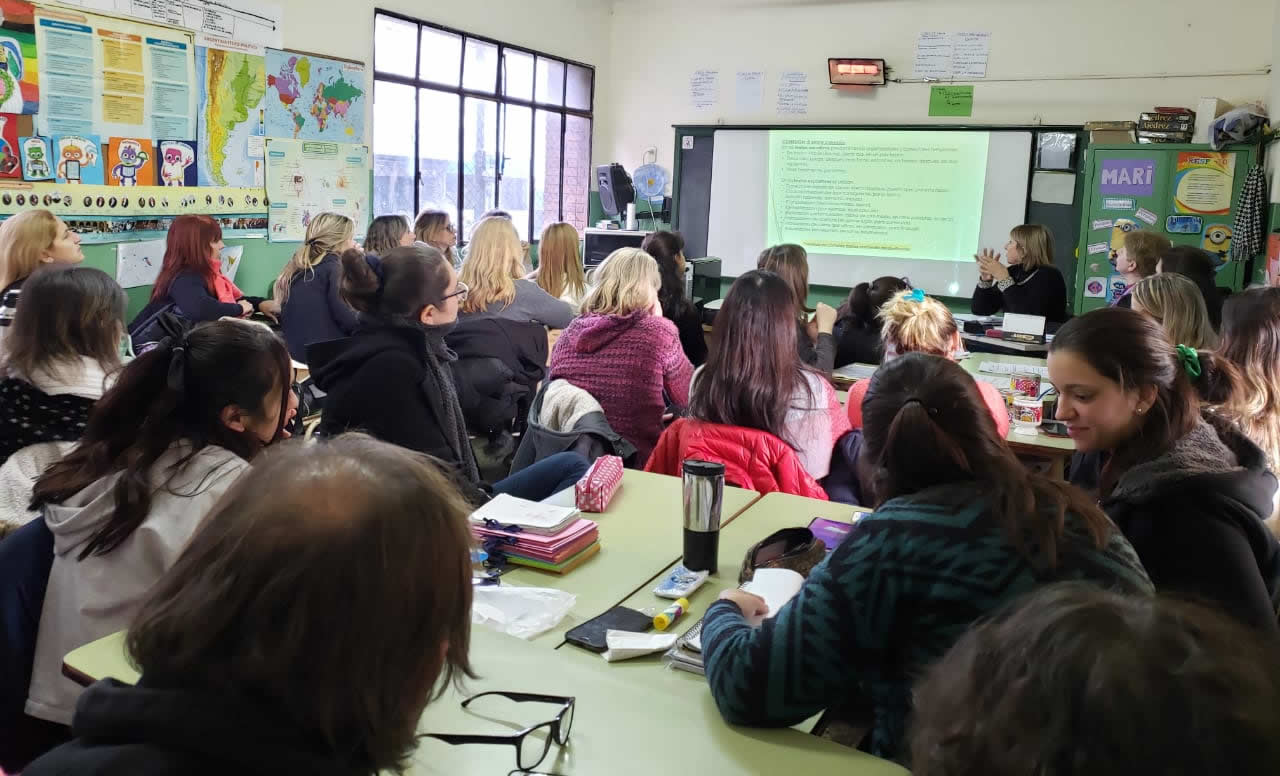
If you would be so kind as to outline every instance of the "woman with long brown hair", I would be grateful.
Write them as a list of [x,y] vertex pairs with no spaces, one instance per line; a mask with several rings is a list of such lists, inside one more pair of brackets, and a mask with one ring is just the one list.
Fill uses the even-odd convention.
[[794,449],[804,469],[816,481],[830,472],[832,452],[839,437],[850,430],[849,422],[830,383],[815,369],[804,364],[797,353],[793,291],[782,277],[770,271],[753,270],[739,277],[730,289],[719,313],[723,316],[716,332],[717,344],[707,363],[695,373],[690,402],[690,417],[707,423],[756,429],[773,435]]
[[685,293],[685,277],[686,259],[684,255],[685,241],[680,233],[665,231],[656,231],[646,236],[640,248],[650,254],[658,264],[661,280],[659,296],[663,316],[675,323],[685,355],[696,368],[706,361],[708,353],[701,316],[697,308]]
[[[416,747],[418,722],[425,706],[453,680],[473,675],[468,659],[471,599],[468,506],[429,457],[356,434],[270,453],[232,488],[143,604],[128,630],[127,649],[143,675],[136,687],[107,678],[87,689],[74,717],[77,740],[30,765],[29,774],[258,772],[274,763],[285,772],[351,776],[404,771]],[[360,573],[334,573],[355,563]]]
[[1096,495],[1103,509],[1133,544],[1158,589],[1209,600],[1253,627],[1280,639],[1274,600],[1280,588],[1280,546],[1262,522],[1272,514],[1277,483],[1265,453],[1231,422],[1204,407],[1227,403],[1235,390],[1237,371],[1220,356],[1171,343],[1156,321],[1131,310],[1112,307],[1091,312],[1066,323],[1054,338],[1048,357],[1048,373],[1059,394],[1057,418],[1066,424],[1078,451],[1072,464],[1072,481]]
[[779,244],[766,249],[758,256],[757,269],[774,272],[782,278],[791,289],[797,330],[797,351],[804,363],[829,376],[834,369],[837,346],[833,333],[838,311],[824,303],[818,303],[811,321],[806,301],[809,293],[809,270],[807,252],[802,246],[795,244]]
[[706,612],[702,633],[703,652],[710,689],[724,717],[731,723],[776,726],[792,724],[826,708],[838,711],[868,699],[876,714],[868,748],[875,756],[901,758],[914,678],[978,620],[1026,592],[1060,580],[1082,579],[1129,593],[1150,593],[1151,585],[1130,545],[1083,492],[1025,469],[1000,438],[969,374],[945,358],[916,353],[891,361],[876,372],[863,406],[865,425],[861,461],[863,492],[873,494],[876,509],[853,524],[847,536],[809,576],[799,594],[762,626],[753,628],[745,619],[767,613],[762,599],[739,590],[726,591]]

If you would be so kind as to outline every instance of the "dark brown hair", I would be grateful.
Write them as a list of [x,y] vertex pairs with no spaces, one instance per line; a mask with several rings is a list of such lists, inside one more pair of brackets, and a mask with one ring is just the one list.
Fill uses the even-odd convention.
[[1001,438],[972,376],[949,359],[921,353],[908,353],[890,361],[876,371],[863,401],[863,445],[858,466],[864,487],[873,494],[877,505],[890,499],[947,483],[979,483],[990,498],[991,512],[1007,539],[1036,569],[1051,570],[1058,564],[1068,511],[1079,517],[1096,548],[1102,548],[1110,535],[1110,521],[1083,491],[1027,470]]
[[710,349],[709,359],[697,375],[691,393],[690,416],[706,422],[746,427],[765,431],[794,446],[785,436],[785,420],[797,390],[810,390],[805,374],[807,370],[797,355],[793,293],[783,279],[773,272],[754,270],[741,275],[732,285],[717,316],[719,320],[731,322],[716,329],[717,346]]
[[120,367],[120,344],[125,331],[126,294],[116,281],[100,270],[80,265],[49,265],[35,271],[25,283],[19,299],[19,308],[5,341],[3,357],[5,371],[14,376],[29,380],[39,372],[55,370],[59,363],[86,357],[95,360],[106,373]]
[[660,271],[661,283],[659,294],[659,300],[665,318],[675,321],[687,314],[692,305],[685,294],[684,277],[679,273],[676,258],[684,250],[685,244],[683,237],[678,233],[666,231],[657,231],[646,236],[640,248],[653,257],[657,263]]
[[421,244],[394,248],[375,261],[359,250],[348,250],[341,256],[342,270],[341,295],[356,310],[381,323],[393,325],[419,325],[420,314],[428,305],[439,304],[449,288],[449,265],[440,250]]
[[882,324],[879,318],[880,309],[900,291],[910,290],[911,286],[905,279],[893,276],[882,276],[869,283],[865,282],[857,284],[851,291],[847,301],[849,317],[854,325],[862,329],[871,330],[879,334]]
[[112,489],[114,512],[87,542],[79,558],[110,553],[143,523],[148,513],[154,488],[152,466],[176,442],[190,443],[189,453],[173,468],[173,474],[207,445],[217,445],[249,461],[265,446],[253,431],[235,432],[220,418],[223,408],[233,405],[260,416],[268,415],[269,401],[281,402],[276,438],[287,420],[285,411],[292,380],[291,360],[284,344],[267,326],[233,320],[209,322],[198,326],[179,339],[168,338],[123,368],[113,387],[95,404],[80,444],[58,462],[49,467],[34,485],[31,509],[36,510],[46,504],[62,502],[109,474],[120,474]]
[[1176,350],[1159,323],[1147,316],[1129,309],[1110,307],[1092,311],[1069,321],[1059,330],[1050,347],[1050,353],[1067,352],[1078,356],[1100,375],[1128,391],[1151,385],[1156,388],[1156,400],[1144,416],[1137,433],[1116,450],[1103,469],[1099,484],[1102,495],[1108,494],[1121,475],[1136,463],[1163,455],[1195,426],[1203,403],[1218,405],[1229,401],[1237,389],[1239,378],[1235,369],[1224,359],[1208,351],[1197,351],[1202,375],[1193,384],[1180,361]]
[[1280,287],[1248,289],[1227,299],[1223,312],[1220,354],[1236,366],[1240,374],[1238,389],[1221,409],[1225,414],[1238,423],[1247,436],[1266,452],[1273,472],[1280,471]]
[[383,215],[373,219],[368,228],[362,248],[367,252],[380,256],[399,246],[403,235],[409,232],[409,225],[406,218],[402,215]]
[[798,244],[779,244],[766,249],[758,256],[757,269],[770,271],[779,275],[787,284],[793,293],[795,311],[793,317],[802,320],[809,309],[806,305],[809,289],[808,285],[809,269],[806,250]]
[[1162,272],[1182,275],[1192,280],[1200,290],[1205,302],[1210,321],[1216,330],[1221,324],[1223,305],[1223,294],[1216,285],[1216,271],[1218,264],[1213,254],[1191,245],[1175,245],[1165,252],[1159,263]]
[[1198,605],[1147,596],[1119,595],[1086,583],[1066,583],[1045,587],[965,634],[919,681],[914,692],[914,717],[910,733],[911,771],[917,776],[1181,776],[1274,773],[1280,760],[1280,666],[1274,646],[1228,617]]
[[466,504],[429,457],[355,433],[324,443],[291,442],[263,456],[225,495],[172,568],[154,588],[129,630],[127,647],[149,684],[238,694],[258,700],[307,734],[322,754],[356,771],[404,770],[415,747],[417,722],[427,702],[460,675],[473,676],[468,660],[472,593]]

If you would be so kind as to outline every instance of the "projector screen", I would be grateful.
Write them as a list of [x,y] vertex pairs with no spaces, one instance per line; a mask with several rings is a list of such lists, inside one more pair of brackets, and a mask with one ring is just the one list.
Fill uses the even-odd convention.
[[1032,133],[1019,131],[867,130],[718,130],[715,135],[707,255],[722,258],[725,275],[738,275],[755,267],[756,257],[765,246],[781,243],[801,243],[809,253],[811,283],[849,287],[885,275],[905,276],[916,286],[936,295],[969,296],[978,276],[973,254],[983,247],[1002,252],[1011,228],[1025,219]]

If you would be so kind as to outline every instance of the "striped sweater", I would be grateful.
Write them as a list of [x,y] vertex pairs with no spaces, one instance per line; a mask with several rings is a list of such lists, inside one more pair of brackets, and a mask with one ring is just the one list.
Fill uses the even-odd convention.
[[799,595],[759,628],[750,628],[736,604],[720,600],[707,609],[702,634],[705,668],[712,693],[725,719],[734,724],[782,726],[799,723],[825,708],[843,709],[868,700],[875,712],[868,748],[879,757],[896,758],[902,754],[912,682],[927,665],[942,655],[974,621],[1041,585],[1064,580],[1092,580],[1105,587],[1125,592],[1150,593],[1153,588],[1134,551],[1118,530],[1112,533],[1105,547],[1098,551],[1081,532],[1078,518],[1068,516],[1068,540],[1060,547],[1058,568],[1040,574],[1008,542],[988,510],[986,499],[977,483],[943,485],[892,500],[857,522],[846,540],[812,571]]

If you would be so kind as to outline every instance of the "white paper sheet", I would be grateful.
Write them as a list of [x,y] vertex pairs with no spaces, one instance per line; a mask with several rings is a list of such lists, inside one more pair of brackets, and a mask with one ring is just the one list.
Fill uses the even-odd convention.
[[1075,174],[1071,173],[1037,171],[1033,174],[1032,182],[1031,199],[1037,202],[1068,205],[1073,204],[1076,184]]
[[804,583],[804,578],[798,573],[789,569],[758,569],[753,573],[753,578],[742,586],[743,591],[762,597],[768,606],[768,612],[762,617],[755,618],[747,617],[748,622],[754,626],[776,615],[786,603],[798,594]]
[[777,113],[782,116],[807,115],[809,99],[808,76],[806,72],[800,71],[787,71],[780,74],[777,92]]
[[692,107],[696,110],[709,110],[715,107],[719,101],[719,72],[715,70],[702,69],[694,72],[690,78],[690,100]]
[[242,260],[244,250],[244,246],[225,246],[221,252],[221,270],[223,275],[229,280],[234,283],[234,279]]
[[153,284],[160,272],[166,244],[166,240],[149,240],[135,243],[121,243],[117,245],[117,269],[116,279],[122,288],[134,288]]
[[736,107],[739,112],[755,113],[761,110],[763,103],[765,71],[737,71],[736,76]]
[[923,31],[917,35],[913,77],[945,81],[960,80],[973,80],[985,78],[989,56],[991,32],[957,32]]

